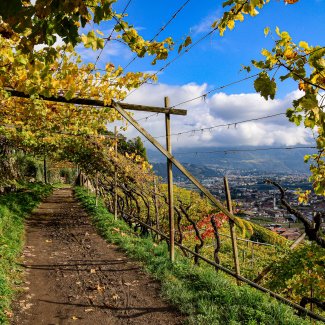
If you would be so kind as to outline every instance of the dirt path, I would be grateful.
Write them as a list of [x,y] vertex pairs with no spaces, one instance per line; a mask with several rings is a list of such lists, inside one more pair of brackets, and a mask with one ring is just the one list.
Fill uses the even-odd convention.
[[130,260],[113,245],[108,244],[98,235],[88,219],[87,215],[73,197],[71,189],[61,189],[56,191],[48,199],[43,202],[27,221],[26,244],[23,255],[23,265],[26,272],[25,276],[24,291],[14,305],[14,315],[11,323],[17,325],[27,324],[34,325],[45,324],[49,325],[70,324],[181,324],[182,318],[177,311],[165,303],[159,296],[159,284],[144,274],[136,263]]

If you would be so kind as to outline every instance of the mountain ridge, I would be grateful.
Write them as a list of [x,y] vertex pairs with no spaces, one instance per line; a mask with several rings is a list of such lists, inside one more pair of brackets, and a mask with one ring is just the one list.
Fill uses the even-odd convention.
[[[203,176],[208,177],[224,175],[228,173],[237,174],[275,173],[278,174],[309,174],[309,164],[304,163],[304,155],[316,153],[316,149],[305,148],[280,150],[270,147],[237,147],[211,148],[185,148],[176,151],[172,154],[182,163],[196,176]],[[153,166],[154,170],[161,176],[165,177],[165,167],[166,159],[161,153],[148,148],[147,153],[149,161]],[[178,177],[178,173],[174,167],[176,173],[175,176]]]

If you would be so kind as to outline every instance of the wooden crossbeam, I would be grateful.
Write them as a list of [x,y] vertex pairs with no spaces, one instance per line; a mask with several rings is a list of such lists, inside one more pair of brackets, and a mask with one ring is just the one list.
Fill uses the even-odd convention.
[[[103,107],[108,107],[113,108],[113,105],[105,105],[104,101],[84,98],[75,98],[68,100],[64,96],[52,97],[46,97],[39,94],[39,98],[40,98],[46,101],[61,103],[73,104],[90,106]],[[171,109],[163,107],[148,106],[124,103],[119,102],[119,104],[123,109],[128,110],[147,112],[160,113],[166,113],[176,115],[187,115],[187,110],[181,109]],[[8,88],[4,88],[7,92],[11,93],[12,96],[22,98],[30,98],[30,95],[26,94],[23,92]]]

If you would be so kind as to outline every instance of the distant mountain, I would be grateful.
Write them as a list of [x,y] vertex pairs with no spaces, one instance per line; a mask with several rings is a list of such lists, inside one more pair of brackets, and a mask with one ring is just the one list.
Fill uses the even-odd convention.
[[[210,168],[206,166],[194,164],[184,163],[185,168],[192,173],[195,177],[200,179],[210,177],[223,176],[223,174],[219,171],[218,171],[214,168]],[[155,173],[165,179],[167,178],[167,170],[166,163],[152,163]],[[182,172],[175,167],[173,167],[173,176],[176,181],[179,179],[183,179],[184,177]]]
[[[304,163],[303,157],[307,154],[315,153],[314,149],[277,150],[270,147],[269,150],[259,150],[267,147],[244,147],[236,148],[193,148],[178,150],[173,153],[176,158],[191,172],[197,177],[209,177],[230,174],[254,174],[258,173],[295,174],[309,174],[309,168],[308,164]],[[153,164],[154,169],[161,177],[166,177],[166,159],[160,152],[149,149],[147,153],[150,163]],[[175,167],[174,176],[178,177],[182,175]],[[237,151],[239,150],[248,150],[246,151]]]

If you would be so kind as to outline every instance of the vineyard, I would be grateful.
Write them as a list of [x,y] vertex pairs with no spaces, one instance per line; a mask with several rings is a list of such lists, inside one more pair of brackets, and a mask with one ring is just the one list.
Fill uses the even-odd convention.
[[[236,227],[237,249],[237,262],[240,266],[240,274],[250,281],[261,284],[263,289],[274,290],[298,304],[302,302],[304,297],[310,296],[311,287],[315,301],[321,301],[324,294],[324,270],[322,266],[323,250],[319,245],[306,243],[300,246],[301,236],[296,243],[291,242],[271,231],[244,219],[235,218]],[[179,253],[192,260],[197,265],[206,262],[215,267],[216,271],[222,270],[236,278],[239,273],[235,266],[233,243],[230,229],[232,225],[226,215],[218,211],[206,198],[202,198],[199,193],[179,188],[174,185],[175,213],[175,244],[179,249]],[[122,170],[115,171],[118,175],[117,180],[114,173],[109,179],[108,175],[104,178],[96,177],[89,181],[88,185],[97,195],[103,197],[109,211],[123,219],[138,236],[151,237],[158,243],[164,240],[169,244],[169,220],[168,187],[164,184],[159,184],[155,175],[147,171],[142,174],[139,170],[135,171],[133,165],[132,170],[136,173],[131,175],[131,168],[122,168],[128,171],[120,184]],[[133,155],[128,159],[135,160],[141,157]],[[322,305],[319,304],[319,312],[322,313]],[[142,166],[143,162],[137,162],[138,166]],[[116,198],[116,210],[113,204]]]
[[[226,201],[216,198],[172,153],[172,136],[213,130],[214,126],[186,131],[172,130],[171,120],[174,116],[185,117],[189,111],[182,108],[199,98],[205,99],[211,92],[223,89],[226,85],[210,90],[202,95],[171,105],[169,97],[165,97],[165,107],[127,103],[129,96],[143,85],[157,82],[157,76],[201,42],[216,32],[221,36],[233,29],[236,23],[255,17],[271,1],[233,0],[224,2],[222,18],[214,21],[206,34],[197,40],[191,39],[196,35],[187,35],[178,46],[178,54],[169,60],[176,43],[170,36],[158,42],[158,37],[187,5],[189,1],[180,6],[151,40],[144,39],[126,17],[131,0],[118,13],[112,0],[64,1],[16,1],[9,5],[0,5],[0,323],[6,324],[16,316],[12,303],[17,297],[19,284],[24,282],[21,256],[24,249],[24,232],[42,228],[49,220],[36,219],[44,214],[55,215],[50,206],[39,213],[32,210],[54,191],[55,200],[60,200],[60,193],[69,193],[71,187],[92,221],[93,226],[86,222],[82,211],[71,213],[78,205],[73,198],[62,196],[64,217],[53,222],[52,236],[64,228],[58,225],[67,218],[72,221],[65,229],[81,226],[63,237],[81,244],[85,251],[90,248],[74,232],[81,234],[83,225],[89,227],[81,236],[88,236],[94,226],[105,240],[120,247],[130,257],[141,262],[142,267],[160,283],[163,297],[181,313],[189,324],[317,324],[325,321],[325,260],[324,211],[315,212],[310,220],[298,205],[308,202],[310,191],[297,191],[297,206],[290,203],[281,184],[271,179],[264,180],[279,193],[281,204],[290,214],[296,217],[303,232],[297,240],[291,241],[253,222],[240,217],[236,200],[232,200],[227,177],[222,180]],[[324,46],[310,46],[305,40],[295,44],[290,35],[277,27],[272,38],[276,38],[273,49],[262,51],[263,60],[252,60],[252,65],[243,67],[249,74],[253,68],[259,72],[231,84],[254,78],[254,88],[266,101],[275,99],[278,83],[290,79],[302,94],[285,113],[289,121],[303,126],[313,133],[315,154],[303,157],[310,166],[310,181],[315,195],[325,197],[325,123],[324,102],[325,79]],[[112,42],[122,44],[135,56],[124,68],[107,61],[103,69],[98,67],[103,52]],[[134,112],[150,113],[144,121],[159,115],[165,118],[165,147],[142,126],[143,119],[135,119]],[[149,142],[166,158],[167,182],[155,174],[146,153],[145,142]],[[125,72],[136,59],[148,57],[153,65],[170,60],[155,72]],[[194,191],[173,184],[173,171],[176,167],[195,186]],[[175,311],[157,299],[157,309],[170,312],[168,320],[172,325]],[[105,286],[92,289],[101,295],[100,310],[106,310]],[[131,127],[143,137],[128,139],[123,133]],[[124,309],[128,314],[131,286],[127,284],[129,291],[121,290],[126,298]],[[80,47],[92,53],[92,61],[82,60]],[[90,312],[97,306],[88,296],[87,305],[78,304]],[[80,281],[89,289],[85,283],[92,280],[97,270],[89,268],[88,280]],[[239,124],[272,117],[250,118],[232,124]],[[272,32],[267,27],[263,32],[267,36]],[[294,6],[297,1],[283,1]],[[97,236],[95,241],[106,247]],[[110,258],[121,258],[118,252]],[[73,315],[71,320],[79,320],[78,315]],[[46,239],[45,243],[51,244],[53,239]],[[112,24],[107,33],[107,22]],[[32,222],[27,220],[32,213]]]

